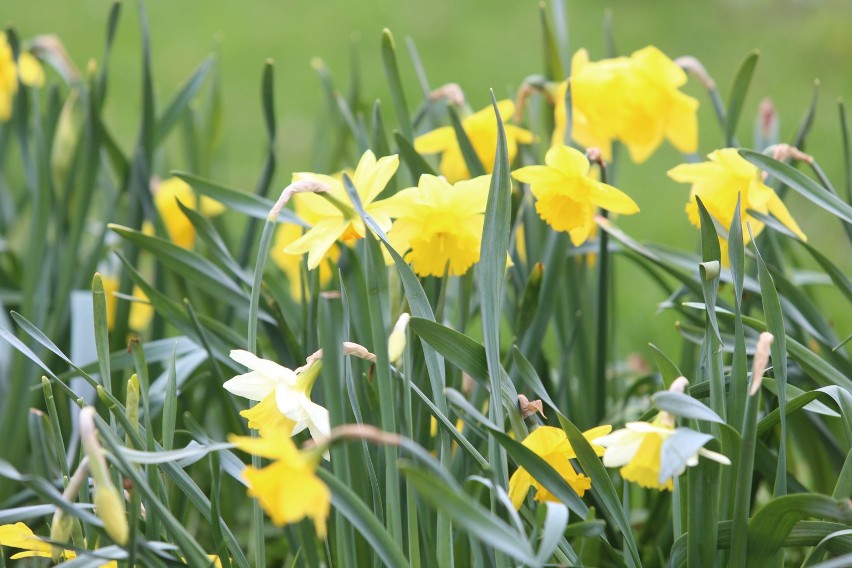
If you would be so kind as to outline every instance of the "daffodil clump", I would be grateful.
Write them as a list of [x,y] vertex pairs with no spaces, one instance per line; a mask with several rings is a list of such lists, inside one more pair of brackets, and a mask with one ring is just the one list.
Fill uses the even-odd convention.
[[[382,33],[381,56],[391,98],[375,101],[369,74],[355,74],[347,92],[314,60],[329,102],[310,162],[292,150],[306,138],[276,124],[276,63],[264,63],[261,133],[246,110],[245,132],[267,143],[265,165],[252,192],[219,178],[228,165],[219,134],[225,56],[206,59],[178,90],[159,85],[144,1],[138,5],[144,46],[139,124],[135,143],[113,119],[117,72],[121,2],[111,9],[103,58],[79,71],[56,37],[41,34],[20,42],[13,27],[0,34],[0,528],[0,566],[392,566],[714,566],[841,565],[851,556],[850,448],[852,421],[849,256],[852,211],[837,172],[803,151],[813,115],[798,129],[796,147],[777,141],[778,116],[763,102],[752,151],[738,119],[749,114],[746,93],[757,56],[746,58],[725,100],[699,60],[647,47],[597,60],[585,49],[570,51],[562,0],[540,5],[546,62],[540,75],[505,66],[489,95],[468,75],[434,89],[412,41],[407,45],[420,90],[402,81],[409,71],[389,29]],[[714,111],[721,127],[720,147],[699,147],[718,128],[704,123],[699,105]],[[849,153],[846,107],[840,103],[839,156]],[[680,203],[675,182],[690,186],[684,217],[663,214]],[[657,245],[642,232],[650,226],[675,242]],[[700,242],[677,242],[693,225]]]

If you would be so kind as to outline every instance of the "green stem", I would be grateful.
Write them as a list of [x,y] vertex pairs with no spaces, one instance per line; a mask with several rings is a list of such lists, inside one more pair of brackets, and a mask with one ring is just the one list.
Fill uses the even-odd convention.
[[[599,244],[597,286],[596,339],[595,380],[593,384],[594,422],[598,423],[603,419],[606,409],[606,383],[608,331],[610,276],[610,261],[608,251],[608,235],[607,231],[599,230]],[[606,167],[602,161],[598,162],[602,183],[607,183]],[[605,210],[601,210],[601,215],[606,218],[609,213]]]

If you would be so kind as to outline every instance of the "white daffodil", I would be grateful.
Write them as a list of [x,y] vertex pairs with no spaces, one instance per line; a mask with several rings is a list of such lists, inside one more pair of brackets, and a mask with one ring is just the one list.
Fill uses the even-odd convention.
[[[607,467],[620,467],[620,474],[626,480],[637,483],[642,487],[669,490],[673,490],[673,478],[683,473],[686,467],[697,466],[699,455],[726,465],[731,465],[730,460],[724,455],[704,449],[704,445],[713,437],[687,428],[674,428],[675,417],[664,411],[658,414],[652,422],[628,422],[625,427],[602,437],[596,438],[591,442],[606,448],[603,458],[603,464]],[[670,391],[682,392],[688,382],[682,376],[671,386]]]
[[224,388],[234,394],[260,403],[240,414],[249,420],[249,427],[261,430],[261,436],[266,429],[282,427],[290,429],[290,435],[294,436],[307,429],[314,440],[328,438],[330,431],[329,414],[327,409],[310,400],[310,392],[322,366],[320,357],[310,358],[306,365],[294,371],[271,361],[260,358],[244,350],[231,350],[230,358],[249,368],[252,372],[237,376],[224,383]]

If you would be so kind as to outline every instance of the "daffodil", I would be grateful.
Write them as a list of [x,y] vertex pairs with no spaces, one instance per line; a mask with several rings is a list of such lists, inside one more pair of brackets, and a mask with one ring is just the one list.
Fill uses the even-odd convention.
[[260,358],[244,350],[231,350],[230,358],[249,368],[251,372],[237,376],[224,383],[224,388],[235,395],[244,397],[260,403],[240,414],[249,420],[249,428],[260,429],[262,436],[268,430],[274,431],[285,430],[293,437],[308,428],[313,439],[327,438],[330,431],[328,410],[310,400],[310,392],[322,366],[321,360],[313,360],[303,367],[294,371],[271,361]]
[[[134,286],[132,293],[135,300],[132,304],[130,308],[128,325],[130,329],[137,331],[145,330],[148,326],[154,314],[153,308],[149,302],[147,296],[140,287]],[[119,281],[116,277],[110,276],[102,275],[102,279],[107,306],[107,323],[109,329],[113,329],[115,324],[115,318],[117,310],[117,298],[116,294],[119,290]]]
[[637,204],[629,197],[618,189],[598,181],[589,175],[590,163],[584,154],[568,146],[558,145],[552,147],[545,156],[545,165],[537,165],[520,168],[512,174],[515,179],[530,184],[531,191],[536,198],[536,210],[544,221],[557,231],[568,232],[574,245],[581,245],[593,231],[595,210],[599,207],[615,213],[626,214],[633,214],[639,211]]
[[[570,460],[576,457],[575,452],[562,429],[548,426],[540,426],[524,439],[522,444],[547,462],[553,469],[557,471],[575,492],[582,497],[591,486],[591,479],[575,470]],[[541,502],[546,501],[559,501],[556,497],[527,472],[523,467],[519,467],[513,474],[509,481],[509,496],[515,507],[519,509],[531,487],[537,490],[534,499]],[[583,433],[584,437],[594,444],[594,439],[604,435],[610,432],[612,426],[600,426]],[[604,448],[592,445],[597,455],[603,455]]]
[[699,456],[703,456],[723,464],[730,465],[730,460],[721,454],[707,450],[702,447],[686,456],[681,456],[682,460],[677,463],[668,476],[662,469],[664,447],[667,440],[676,442],[675,435],[677,431],[674,427],[674,418],[666,412],[660,412],[651,423],[643,422],[628,422],[625,427],[592,441],[606,448],[603,458],[603,464],[607,467],[620,467],[621,476],[628,481],[634,482],[645,488],[664,490],[673,490],[673,477],[682,474],[686,467],[697,465]]
[[225,209],[224,205],[207,197],[201,197],[200,203],[191,187],[181,179],[173,177],[162,181],[155,190],[154,199],[155,205],[166,227],[169,237],[173,243],[184,248],[191,248],[195,240],[195,228],[179,207],[177,199],[186,207],[199,210],[202,215],[213,216],[221,214]]
[[755,237],[763,230],[765,224],[746,212],[752,210],[764,214],[771,214],[803,241],[807,238],[773,189],[764,184],[760,170],[755,166],[740,156],[735,148],[723,148],[708,155],[709,161],[691,164],[681,164],[668,171],[669,177],[680,183],[691,183],[690,200],[686,206],[686,210],[690,223],[700,228],[700,219],[695,196],[699,197],[710,215],[725,227],[730,227],[735,211],[738,195],[741,200],[741,216],[744,242],[750,242],[748,224]]
[[279,526],[300,521],[307,516],[313,520],[317,535],[321,538],[325,537],[327,520],[330,510],[330,490],[317,476],[316,472],[320,459],[320,452],[298,451],[286,430],[277,429],[266,433],[263,437],[257,438],[229,436],[228,440],[245,452],[273,460],[271,464],[259,469],[247,465],[242,474],[249,486],[248,495],[257,498],[274,523]]
[[[285,252],[286,248],[302,236],[302,229],[298,225],[287,223],[279,225],[276,230],[271,250],[270,256],[274,263],[286,274],[290,287],[291,295],[297,300],[301,299],[302,263],[300,254],[289,254]],[[338,244],[333,244],[328,250],[324,258],[319,265],[319,278],[320,286],[326,286],[332,279],[336,265],[342,252]],[[302,194],[297,194],[295,198],[297,215],[308,223],[313,223],[304,210],[306,208],[300,206]]]
[[482,176],[452,185],[439,176],[421,175],[418,186],[401,191],[386,201],[386,211],[396,219],[388,234],[388,238],[396,250],[403,254],[416,273],[421,276],[443,276],[447,267],[450,275],[463,275],[475,263],[479,261],[485,211],[491,175]]
[[[414,144],[416,151],[426,154],[442,153],[439,171],[451,183],[470,178],[470,173],[465,162],[453,126],[444,126],[416,138]],[[487,172],[492,172],[496,152],[498,132],[496,118],[493,107],[489,106],[465,118],[460,122],[480,161]],[[515,114],[515,103],[510,100],[503,100],[497,103],[500,115],[503,121],[507,144],[509,162],[513,161],[517,153],[518,145],[531,143],[534,138],[533,133],[505,122]]]
[[[693,153],[697,148],[697,115],[698,101],[678,90],[687,82],[687,74],[655,46],[649,46],[635,52],[629,57],[619,57],[590,62],[586,50],[579,50],[572,59],[571,91],[572,113],[572,138],[583,147],[597,147],[606,161],[612,160],[612,141],[619,140],[626,145],[634,162],[644,162],[667,138],[680,152]],[[552,144],[563,144],[567,122],[564,100],[568,86],[567,81],[558,86],[554,93],[555,125]]]
[[[342,181],[331,176],[312,173],[293,173],[293,182],[308,180],[319,182],[330,189],[323,194],[311,193],[302,193],[297,197],[311,218],[316,219],[310,230],[284,248],[284,253],[294,255],[308,254],[308,270],[316,268],[337,240],[352,241],[362,238],[366,235],[366,228],[363,221],[351,205]],[[397,155],[383,157],[377,160],[373,152],[368,150],[362,157],[352,177],[352,182],[357,191],[366,212],[372,216],[384,231],[388,230],[392,224],[390,218],[383,208],[384,201],[375,201],[397,170],[399,162]]]
[[4,122],[8,120],[11,115],[13,99],[18,89],[18,74],[17,67],[12,49],[8,41],[5,33],[0,32],[0,122]]
[[[0,526],[0,546],[24,550],[11,556],[10,559],[15,560],[31,557],[53,558],[54,547],[42,538],[34,534],[32,530],[24,523],[19,522],[14,524],[8,524]],[[64,561],[73,559],[78,556],[73,550],[59,549],[59,559]],[[97,565],[103,567],[117,567],[117,561],[106,561]]]
[[18,63],[18,72],[21,82],[27,86],[40,88],[44,86],[45,78],[44,71],[38,59],[30,51],[24,51],[19,54]]

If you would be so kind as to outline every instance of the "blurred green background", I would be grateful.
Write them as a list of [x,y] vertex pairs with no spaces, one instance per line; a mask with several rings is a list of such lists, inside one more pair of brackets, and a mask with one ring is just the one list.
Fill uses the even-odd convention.
[[[328,64],[339,90],[347,92],[354,46],[360,60],[364,99],[381,98],[385,103],[385,120],[393,122],[379,50],[381,29],[388,26],[396,36],[403,78],[414,108],[421,100],[403,38],[414,39],[433,87],[448,82],[461,83],[474,110],[488,103],[488,87],[509,94],[525,76],[542,72],[542,46],[538,2],[523,0],[456,1],[348,0],[285,1],[161,0],[146,2],[152,36],[155,89],[162,106],[208,53],[218,52],[224,115],[224,149],[213,175],[218,181],[250,191],[264,161],[264,138],[260,102],[260,75],[266,58],[275,60],[279,135],[277,188],[287,184],[290,172],[308,169],[316,125],[328,107],[310,59],[320,57]],[[652,43],[672,57],[689,54],[700,58],[726,97],[736,69],[748,52],[759,48],[761,56],[738,131],[743,145],[751,144],[755,112],[762,97],[770,97],[780,111],[780,139],[790,140],[811,100],[815,80],[820,79],[819,109],[807,149],[815,154],[837,186],[844,187],[837,97],[852,99],[852,33],[852,3],[845,0],[607,1],[567,1],[571,49],[587,47],[593,60],[604,57],[603,20],[610,10],[616,47],[622,55]],[[616,183],[639,203],[643,213],[619,223],[638,239],[665,243],[693,251],[698,237],[683,213],[689,188],[669,181],[664,172],[682,160],[667,144],[641,167],[624,160]],[[101,58],[109,3],[103,0],[7,0],[0,14],[0,24],[14,26],[23,38],[48,32],[59,35],[79,68],[85,69],[87,60]],[[136,2],[125,4],[111,61],[112,74],[105,116],[123,148],[130,149],[139,117],[141,52]],[[632,284],[618,286],[619,334],[624,336],[624,350],[633,350],[675,334],[667,315],[648,325],[662,294],[623,262],[618,275]],[[848,243],[828,217],[792,195],[788,206],[812,241],[834,259],[849,267]],[[693,79],[685,90],[700,100],[700,153],[707,154],[723,142],[707,96]],[[169,166],[185,167],[177,158]]]

